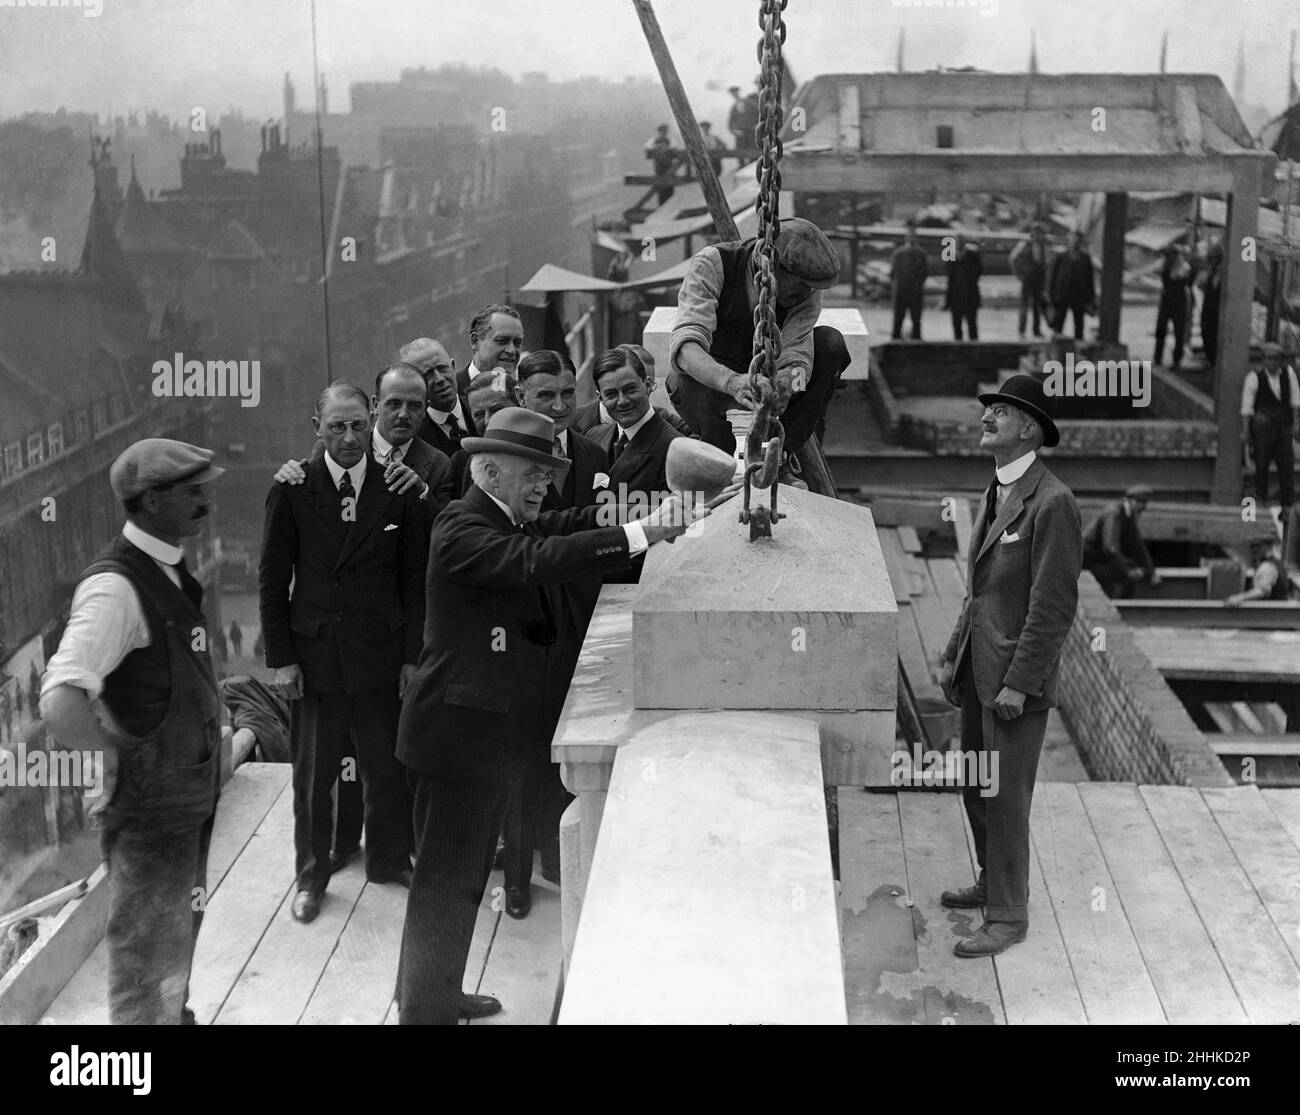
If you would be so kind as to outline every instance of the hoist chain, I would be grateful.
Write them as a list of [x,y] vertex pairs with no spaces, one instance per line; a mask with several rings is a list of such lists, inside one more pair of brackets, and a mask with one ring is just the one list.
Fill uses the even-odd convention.
[[[782,48],[787,32],[782,16],[789,0],[760,0],[759,24],[763,32],[759,47],[761,61],[759,119],[755,132],[755,144],[760,153],[756,169],[758,188],[757,210],[758,234],[752,260],[757,298],[753,315],[754,325],[753,353],[749,370],[750,385],[756,405],[746,444],[746,467],[744,481],[744,502],[739,521],[751,525],[750,539],[771,535],[770,525],[781,517],[776,511],[776,489],[784,442],[782,426],[772,415],[776,394],[776,363],[781,353],[782,339],[776,319],[777,286],[775,244],[779,229],[780,161],[783,149],[780,135],[783,114],[782,83],[783,73]],[[751,513],[749,507],[751,486],[771,489],[771,509],[760,508]]]

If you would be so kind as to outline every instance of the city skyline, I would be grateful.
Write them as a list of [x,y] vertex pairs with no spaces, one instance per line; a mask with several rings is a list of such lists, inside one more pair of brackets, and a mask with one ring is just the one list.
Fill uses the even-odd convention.
[[[1044,72],[1157,72],[1163,35],[1168,34],[1166,62],[1169,72],[1212,72],[1232,91],[1241,51],[1245,101],[1276,113],[1285,108],[1288,39],[1297,22],[1280,4],[1234,0],[1161,1],[1136,9],[1113,0],[1039,0],[1033,5],[1002,0],[945,7],[906,0],[795,0],[787,10],[787,59],[799,81],[819,73],[893,70],[902,29],[907,70],[968,66],[1009,73],[1027,69],[1032,31],[1039,68]],[[251,9],[228,0],[161,5],[155,0],[102,0],[102,14],[89,18],[90,9],[0,7],[0,118],[12,118],[31,111],[91,112],[104,119],[155,110],[182,121],[198,106],[212,119],[235,109],[254,120],[280,116],[283,74],[290,73],[303,110],[314,108],[311,7],[307,0],[270,0]],[[455,63],[496,69],[517,78],[528,71],[545,71],[553,82],[587,75],[614,80],[654,76],[654,69],[630,0],[555,0],[544,7],[521,0],[498,0],[491,20],[470,14],[451,0],[389,0],[383,21],[360,0],[317,0],[317,55],[334,113],[349,110],[348,88],[355,82],[396,80],[402,69]],[[691,101],[700,115],[715,115],[728,105],[727,85],[748,86],[758,69],[752,52],[758,36],[755,0],[657,0],[656,10]],[[598,14],[609,35],[597,43],[582,35]],[[1201,28],[1230,27],[1235,33],[1206,36]]]

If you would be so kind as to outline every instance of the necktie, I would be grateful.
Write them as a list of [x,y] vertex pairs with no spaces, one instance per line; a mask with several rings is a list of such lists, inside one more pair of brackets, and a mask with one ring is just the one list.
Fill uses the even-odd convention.
[[988,491],[987,496],[985,516],[985,527],[986,531],[992,526],[997,514],[997,503],[998,483],[996,477]]
[[174,566],[180,578],[182,590],[195,607],[200,610],[203,594],[202,587],[189,572],[184,556]]
[[454,413],[448,414],[447,425],[447,435],[458,447],[465,434],[465,430]]
[[557,435],[554,439],[554,452],[555,456],[567,459],[567,454],[566,454],[560,437]]
[[355,505],[356,493],[349,473],[345,471],[341,476],[338,489],[342,517],[345,523],[355,520]]
[[627,447],[628,439],[625,432],[620,431],[612,449],[611,460],[611,464],[617,461]]

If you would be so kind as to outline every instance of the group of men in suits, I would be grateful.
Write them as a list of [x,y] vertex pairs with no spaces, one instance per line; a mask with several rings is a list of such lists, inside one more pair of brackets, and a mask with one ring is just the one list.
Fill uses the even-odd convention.
[[[367,879],[412,886],[415,841],[432,823],[415,774],[422,765],[398,754],[398,718],[419,661],[441,678],[424,642],[437,636],[441,654],[455,643],[462,667],[474,660],[457,617],[424,623],[426,594],[434,591],[437,555],[429,562],[430,537],[457,499],[483,508],[485,490],[514,492],[510,435],[523,414],[542,417],[548,428],[546,483],[538,487],[538,513],[585,512],[543,529],[560,533],[626,526],[624,508],[639,495],[653,508],[665,502],[667,445],[680,434],[649,405],[654,366],[631,345],[608,351],[595,364],[601,421],[585,436],[575,430],[577,378],[568,356],[545,350],[521,357],[522,329],[515,311],[495,305],[476,317],[471,329],[474,361],[462,372],[441,342],[421,337],[401,347],[397,360],[377,375],[372,397],[350,384],[335,382],[320,397],[312,423],[318,440],[308,458],[281,466],[268,497],[261,562],[260,599],[267,662],[290,701],[297,887],[290,913],[304,923],[318,916],[329,879],[365,842]],[[558,819],[569,801],[548,748],[603,580],[636,578],[644,545],[627,546],[602,548],[594,569],[580,561],[546,589],[543,621],[529,622],[524,638],[544,637],[543,676],[521,701],[534,717],[511,745],[512,766],[493,835],[503,834],[507,914],[527,917],[535,847],[541,847],[543,876],[559,882]],[[493,999],[458,994],[453,1017],[478,1016],[500,1009]],[[497,762],[470,737],[466,762],[484,764],[490,782]],[[504,468],[476,476],[486,439]],[[402,978],[422,987],[418,957]],[[491,654],[512,656],[508,623],[502,646]],[[515,416],[502,433],[495,421],[507,410]],[[617,496],[612,520],[605,490]],[[436,700],[459,708],[456,696]],[[521,494],[520,513],[533,505]],[[422,718],[406,732],[424,731]],[[470,668],[465,676],[491,676]],[[442,759],[430,769],[446,773]]]

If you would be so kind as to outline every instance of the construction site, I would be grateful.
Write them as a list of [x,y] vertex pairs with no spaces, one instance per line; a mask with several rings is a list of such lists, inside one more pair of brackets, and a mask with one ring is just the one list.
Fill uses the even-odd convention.
[[[650,402],[673,412],[680,291],[698,252],[710,245],[773,244],[779,222],[806,218],[834,245],[839,277],[820,292],[818,325],[839,331],[849,356],[817,432],[785,461],[765,404],[731,409],[736,484],[744,488],[673,545],[650,549],[638,584],[604,585],[549,747],[571,801],[560,820],[561,883],[534,882],[528,918],[507,917],[498,869],[481,897],[463,988],[501,1001],[502,1013],[472,1024],[1238,1025],[1300,1023],[1300,525],[1293,504],[1295,427],[1270,476],[1248,403],[1277,391],[1295,419],[1287,379],[1300,364],[1300,95],[1260,133],[1215,73],[1156,72],[1039,72],[1036,54],[1024,72],[905,69],[901,31],[896,72],[817,72],[793,3],[777,46],[782,3],[754,0],[763,30],[752,142],[708,145],[650,0],[632,2],[680,141],[626,169],[623,216],[591,215],[591,271],[545,263],[513,293],[559,330],[575,366],[579,405],[602,401],[591,373],[601,351],[628,341],[645,347],[659,371]],[[959,950],[980,935],[979,902],[953,903],[944,887],[986,884],[969,797],[997,778],[951,690],[958,633],[978,625],[990,550],[1019,543],[986,446],[988,407],[1016,375],[1045,386],[1057,442],[1042,442],[1041,463],[1075,497],[1085,548],[1025,820],[1032,931],[987,955]],[[359,862],[338,871],[319,920],[296,925],[288,861],[296,816],[290,763],[260,761],[254,732],[226,725],[203,930],[194,952],[189,1001],[198,1024],[394,1024],[406,891],[369,882]],[[86,1026],[109,1022],[105,867],[0,919],[37,937],[0,980],[0,1022]],[[1140,553],[1110,581],[1101,557],[1107,518],[1137,524]],[[1074,258],[1088,278],[1071,330],[1055,276]],[[260,623],[255,593],[239,590],[221,602],[251,641]],[[1022,264],[1039,246],[1041,315]],[[900,276],[909,257],[915,282],[905,297]]]

